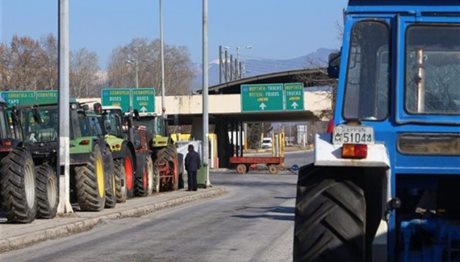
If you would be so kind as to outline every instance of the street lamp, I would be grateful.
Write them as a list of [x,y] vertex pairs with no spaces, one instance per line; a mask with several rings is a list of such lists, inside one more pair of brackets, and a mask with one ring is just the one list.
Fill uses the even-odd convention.
[[134,59],[127,59],[126,62],[127,63],[135,66],[135,83],[137,89],[139,86],[139,69],[138,60]]

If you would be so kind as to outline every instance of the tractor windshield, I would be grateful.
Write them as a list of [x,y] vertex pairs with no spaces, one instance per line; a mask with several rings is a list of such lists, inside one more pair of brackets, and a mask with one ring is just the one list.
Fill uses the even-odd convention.
[[5,109],[0,105],[0,139],[7,138],[9,138],[10,137],[9,132],[10,128],[9,130],[8,120]]
[[103,126],[106,133],[106,134],[111,135],[118,137],[124,137],[123,128],[123,120],[121,115],[111,111],[108,111],[103,114]]
[[390,38],[390,29],[384,22],[363,20],[357,23],[353,26],[349,51],[349,57],[347,69],[347,75],[345,97],[343,114],[345,119],[372,120],[382,120],[386,118],[388,114],[388,103],[390,60],[389,48]]
[[26,143],[40,143],[53,142],[57,141],[58,133],[58,112],[56,107],[52,108],[47,107],[37,108],[40,118],[41,119],[36,119],[34,111],[35,109],[31,108],[27,108],[21,109],[21,113],[20,117],[23,128],[23,136]]
[[412,114],[460,114],[460,26],[438,25],[415,25],[408,28],[406,34],[406,78],[405,103],[406,111]]

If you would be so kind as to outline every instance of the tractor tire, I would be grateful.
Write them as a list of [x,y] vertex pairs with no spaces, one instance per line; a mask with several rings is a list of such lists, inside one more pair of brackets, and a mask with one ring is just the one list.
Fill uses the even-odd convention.
[[115,173],[114,169],[115,169],[113,160],[111,152],[109,151],[107,156],[105,157],[105,161],[109,161],[110,162],[106,163],[106,168],[104,171],[106,178],[105,195],[106,193],[105,204],[105,208],[115,208],[117,202],[116,193],[116,188]]
[[37,211],[36,184],[36,176],[34,163],[30,154],[27,150],[18,147],[13,149],[11,152],[0,161],[0,196],[1,206],[7,218],[8,222],[19,223],[30,223],[35,219]]
[[295,216],[294,243],[294,249],[293,251],[294,261],[365,261],[365,249],[366,207],[364,191],[352,182],[348,181],[339,181],[332,179],[317,179],[313,181],[309,181],[305,176],[299,175]]
[[57,213],[57,209],[59,202],[59,182],[57,174],[51,166],[47,164],[42,164],[36,168],[36,179],[37,183],[36,187],[37,197],[37,217],[40,218],[50,219],[55,217]]
[[127,199],[126,177],[125,169],[123,159],[116,159],[118,160],[114,160],[114,175],[115,179],[116,197],[116,201],[119,203],[125,203]]
[[134,196],[135,186],[135,164],[133,156],[130,150],[125,145],[124,152],[124,165],[126,177],[126,187],[127,195],[128,197],[132,197]]
[[170,171],[174,172],[172,188],[173,191],[175,191],[179,189],[179,178],[178,165],[177,158],[176,158],[171,162],[173,166],[171,168],[172,170]]
[[155,163],[153,165],[153,178],[152,182],[153,188],[153,192],[158,193],[160,193],[161,181],[160,177],[160,173],[157,162],[156,160]]
[[176,147],[172,144],[169,144],[165,151],[165,153],[167,160],[169,164],[170,173],[173,175],[171,180],[170,189],[174,191],[178,190],[179,186],[179,170],[177,156],[177,151]]
[[149,155],[145,156],[145,157],[143,161],[142,168],[142,173],[136,175],[135,187],[136,191],[135,189],[136,196],[140,196],[144,197],[149,195],[152,192],[153,188],[153,182],[152,184],[153,176],[153,166],[152,161]]
[[105,184],[103,163],[103,159],[99,145],[95,145],[90,156],[90,161],[84,166],[75,167],[76,192],[77,196],[77,200],[80,207],[81,211],[101,211],[105,205]]

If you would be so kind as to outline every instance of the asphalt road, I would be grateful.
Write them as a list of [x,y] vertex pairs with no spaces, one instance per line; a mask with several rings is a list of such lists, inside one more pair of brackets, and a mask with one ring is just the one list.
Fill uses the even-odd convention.
[[[0,255],[0,261],[128,261],[132,262],[143,261],[292,261],[292,247],[296,176],[293,172],[285,171],[277,175],[269,175],[266,170],[252,171],[246,175],[238,175],[233,171],[212,174],[211,181],[214,185],[227,188],[231,193],[217,199],[196,202],[179,207],[141,217],[109,221],[87,232],[60,239],[48,241],[34,246]],[[290,167],[294,164],[301,166],[312,161],[312,152],[286,152],[286,166]]]
[[[131,262],[152,261],[292,261],[292,249],[294,218],[295,187],[297,176],[288,171],[278,175],[270,175],[262,171],[258,174],[254,171],[246,175],[238,175],[233,172],[212,174],[211,181],[214,185],[227,188],[230,192],[220,198],[196,202],[136,218],[112,220],[98,226],[91,231],[60,239],[47,241],[28,248],[1,254],[0,261],[107,261],[127,261]],[[304,154],[300,154],[300,159],[304,158]]]

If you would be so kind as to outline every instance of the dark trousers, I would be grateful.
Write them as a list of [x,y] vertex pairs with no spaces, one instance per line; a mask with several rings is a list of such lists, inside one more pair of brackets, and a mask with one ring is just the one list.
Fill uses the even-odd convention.
[[196,191],[197,189],[197,171],[187,171],[188,183],[188,190],[192,190]]

